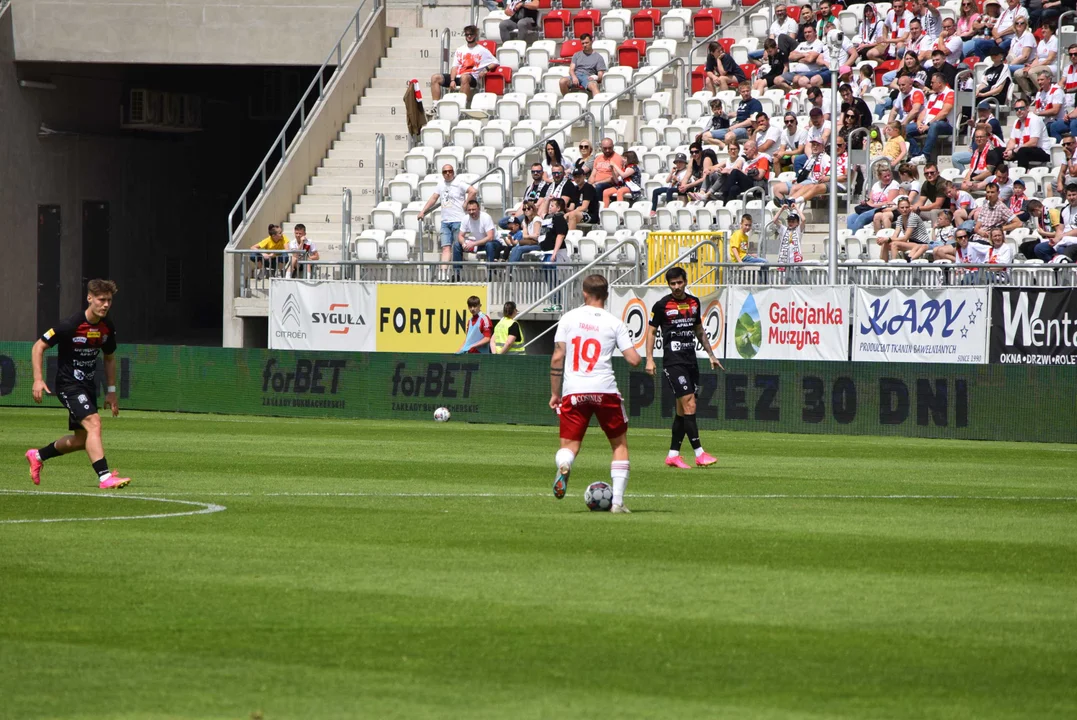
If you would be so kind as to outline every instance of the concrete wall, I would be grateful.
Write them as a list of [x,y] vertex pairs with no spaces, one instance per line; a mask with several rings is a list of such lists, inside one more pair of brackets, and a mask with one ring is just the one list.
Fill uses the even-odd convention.
[[[378,15],[367,36],[347,61],[328,89],[327,95],[305,129],[295,140],[288,160],[276,173],[267,190],[252,208],[239,236],[238,247],[249,247],[265,236],[265,230],[270,222],[277,223],[289,213],[340,132],[372,78],[389,42],[391,31],[385,24],[386,13],[382,11]],[[243,347],[243,320],[235,315],[231,302],[238,287],[234,258],[226,258],[224,264],[224,296],[223,341],[227,347]]]

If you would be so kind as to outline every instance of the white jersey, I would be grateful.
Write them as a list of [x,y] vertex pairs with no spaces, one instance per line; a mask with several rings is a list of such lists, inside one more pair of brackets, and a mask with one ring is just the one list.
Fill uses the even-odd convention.
[[611,360],[615,348],[623,352],[633,346],[628,330],[622,321],[604,309],[585,305],[565,313],[559,321],[555,336],[555,343],[565,343],[566,355],[562,391],[562,396],[589,393],[602,393],[619,394]]

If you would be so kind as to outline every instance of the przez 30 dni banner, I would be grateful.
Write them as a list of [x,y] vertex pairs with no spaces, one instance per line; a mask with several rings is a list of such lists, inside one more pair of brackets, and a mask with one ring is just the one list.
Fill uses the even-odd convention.
[[990,363],[1040,365],[1077,365],[1077,291],[1069,289],[995,288],[992,295],[992,324],[990,342]]

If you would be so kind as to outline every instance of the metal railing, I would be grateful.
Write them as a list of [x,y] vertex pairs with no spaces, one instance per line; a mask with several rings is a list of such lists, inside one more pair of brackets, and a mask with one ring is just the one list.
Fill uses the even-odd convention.
[[[853,200],[854,190],[854,180],[852,173],[853,168],[857,166],[852,160],[854,156],[853,143],[854,138],[860,133],[864,134],[865,138],[863,151],[866,157],[865,162],[865,173],[872,166],[870,128],[856,128],[849,133],[846,139],[846,144],[849,161],[847,162],[846,195],[846,214],[849,214],[854,206]],[[870,189],[867,177],[864,177],[865,183]]]
[[970,117],[975,118],[976,110],[976,88],[974,72],[972,68],[968,68],[958,72],[955,77],[954,84],[955,101],[953,111],[955,120],[952,129],[951,156],[957,152],[958,142],[962,120],[961,107],[961,80],[964,75],[968,75],[973,79],[971,92],[972,98],[971,113]]
[[1056,55],[1056,61],[1057,65],[1054,77],[1058,81],[1062,81],[1064,77],[1062,73],[1063,61],[1067,54],[1063,50],[1061,34],[1061,29],[1064,25],[1064,19],[1068,16],[1072,16],[1077,17],[1077,11],[1070,11],[1062,12],[1055,25],[1056,36],[1058,40],[1058,51]]
[[448,27],[444,27],[441,33],[440,42],[440,73],[446,75],[450,73],[451,67],[450,61],[451,53],[451,29]]
[[10,0],[0,0],[0,15],[1,17],[10,5]]
[[375,133],[375,185],[374,190],[375,202],[375,206],[382,201],[384,192],[385,176],[385,138],[383,133]]
[[245,225],[249,209],[265,191],[275,172],[283,167],[289,156],[294,141],[301,133],[325,97],[326,87],[335,81],[340,72],[344,62],[359,45],[383,5],[384,0],[360,0],[359,6],[327,57],[318,70],[265,156],[244,189],[239,199],[227,216],[229,245],[238,240],[236,231]]
[[[717,241],[713,238],[705,238],[692,246],[681,250],[677,257],[652,274],[641,283],[641,285],[648,285],[660,277],[668,270],[691,257],[701,248],[709,245],[714,248],[718,257],[723,257],[722,249]],[[703,263],[707,266],[711,266],[711,263]]]
[[[926,262],[839,260],[835,284],[847,286],[899,287],[991,286],[996,285],[1050,287],[1077,287],[1077,265],[1066,263],[1056,265],[1033,262],[1003,264],[963,264],[944,261]],[[725,285],[828,285],[828,267],[820,262],[755,264],[723,262],[706,264],[722,271]]]
[[346,261],[350,260],[352,228],[352,193],[351,189],[345,187],[342,192],[342,214],[341,241],[342,239],[341,252],[342,258]]

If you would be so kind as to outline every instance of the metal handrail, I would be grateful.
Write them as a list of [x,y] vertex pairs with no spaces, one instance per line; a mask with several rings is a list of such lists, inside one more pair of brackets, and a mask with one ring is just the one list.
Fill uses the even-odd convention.
[[[955,99],[953,111],[955,115],[955,121],[952,134],[951,155],[957,152],[958,142],[958,137],[960,133],[961,115],[961,80],[963,75],[968,75],[974,80],[974,72],[973,68],[969,68],[960,71],[955,75],[954,86]],[[971,92],[973,101],[972,104],[970,117],[974,117],[976,110],[976,87],[974,81],[973,86]]]
[[350,188],[345,187],[342,192],[342,221],[341,234],[342,238],[341,255],[344,260],[350,260],[352,224],[352,192]]
[[442,75],[446,75],[450,73],[451,31],[450,27],[444,27],[441,33],[440,44],[440,51],[441,55],[440,62],[440,71]]
[[383,198],[385,178],[385,141],[384,134],[380,133],[375,133],[375,185],[374,189],[375,205],[381,202]]
[[[554,322],[544,330],[533,337],[524,344],[525,349],[540,338],[557,328],[558,323]],[[612,287],[620,280],[631,271],[633,270],[629,269],[623,272],[608,284]],[[635,270],[638,272],[638,263]]]
[[2,16],[10,4],[10,0],[0,0],[0,16]]
[[478,0],[471,0],[470,7],[469,24],[473,26],[477,26],[478,16]]
[[[626,238],[604,252],[554,288],[549,291],[525,309],[520,311],[521,315],[527,314],[543,303],[547,299],[564,289],[569,283],[591,268],[597,265],[622,247],[628,245],[634,246],[636,250],[636,262],[635,269],[638,279],[639,271],[639,264],[642,260],[642,249],[638,241],[633,238]],[[552,263],[541,263],[552,269],[556,269],[557,265]]]
[[1060,36],[1064,18],[1071,16],[1077,17],[1077,11],[1066,11],[1059,16],[1057,23],[1055,27],[1056,37],[1058,41],[1059,49],[1056,55],[1056,60],[1057,66],[1054,78],[1058,81],[1062,81],[1062,71],[1063,59],[1066,55],[1061,46],[1061,40]]
[[[666,68],[676,64],[685,65],[684,57],[676,56],[657,68],[649,69],[644,76],[642,68],[651,68],[651,66],[644,66],[638,69],[633,75],[633,82],[625,88],[603,102],[599,110],[599,117],[595,119],[598,129],[599,138],[604,137],[606,126],[606,110],[609,105],[617,101],[622,97],[630,93],[643,83],[656,77],[660,78]],[[683,86],[681,90],[683,96]],[[656,80],[656,84],[660,81]]]
[[[853,139],[859,133],[864,133],[865,137],[865,144],[864,148],[867,158],[866,167],[871,168],[871,147],[870,132],[871,128],[861,128],[854,128],[847,136],[846,141],[847,152],[851,160],[853,152]],[[853,206],[853,190],[854,184],[850,173],[854,164],[847,161],[847,177],[846,181],[847,187],[846,194],[847,198],[846,207],[846,213],[848,214]]]
[[[299,119],[299,127],[292,139],[298,137],[312,115],[320,106],[325,96],[326,86],[337,78],[345,60],[356,49],[380,10],[384,7],[384,0],[361,0],[359,6],[327,57],[318,70],[260,164],[241,194],[240,198],[230,211],[227,219],[229,244],[237,243],[236,229],[243,227],[248,215],[248,196],[255,184],[260,183],[259,197],[264,192],[273,173],[285,164],[292,146],[288,138],[288,132],[294,120]],[[369,2],[372,6],[369,16],[361,24],[360,17]],[[268,168],[270,161],[279,148],[280,159],[273,168]],[[354,37],[345,51],[344,46],[345,39],[354,26]],[[308,100],[316,86],[318,95],[308,111]],[[241,213],[238,225],[233,224],[237,211]],[[333,69],[326,80],[326,71],[332,65]]]
[[[716,253],[718,257],[722,257],[721,246],[712,238],[707,238],[700,241],[691,247],[684,250],[672,261],[668,263],[645,280],[639,284],[644,286],[648,285],[662,275],[668,270],[692,255],[699,249],[706,245],[710,245],[715,248]],[[717,232],[713,234],[724,234]]]

